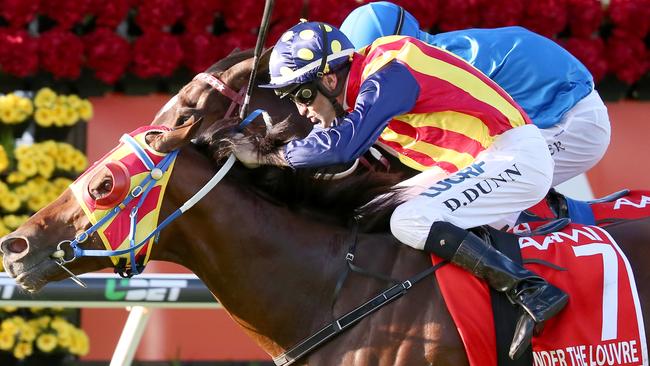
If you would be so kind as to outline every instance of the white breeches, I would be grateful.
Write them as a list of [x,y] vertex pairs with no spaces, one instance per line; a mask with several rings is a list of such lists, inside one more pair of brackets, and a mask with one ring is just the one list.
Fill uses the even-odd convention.
[[606,107],[597,92],[594,90],[565,114],[559,123],[549,128],[540,130],[542,135],[546,139],[549,151],[555,163],[555,167],[552,186],[557,185],[585,172],[595,165],[604,155],[609,145],[611,131],[610,122]]
[[527,125],[512,129],[497,137],[490,147],[478,155],[473,164],[450,175],[446,175],[439,169],[434,168],[423,172],[401,183],[407,189],[404,193],[408,200],[396,208],[391,217],[391,231],[398,240],[417,249],[423,249],[432,223],[439,221],[446,221],[464,229],[487,224],[493,224],[508,218],[516,217],[519,213],[540,201],[551,187],[554,163],[540,130],[535,125]]

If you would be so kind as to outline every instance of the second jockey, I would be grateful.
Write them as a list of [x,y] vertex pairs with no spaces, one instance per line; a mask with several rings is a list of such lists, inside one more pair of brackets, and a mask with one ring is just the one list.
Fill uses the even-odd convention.
[[503,89],[467,62],[445,51],[410,37],[397,36],[381,38],[358,53],[344,34],[333,26],[316,22],[302,22],[285,32],[277,42],[270,58],[270,85],[279,96],[293,100],[299,112],[318,125],[305,138],[291,141],[281,148],[279,160],[258,156],[257,151],[243,140],[236,144],[235,153],[241,162],[251,167],[271,163],[297,168],[327,166],[354,161],[376,143],[408,166],[422,172],[404,183],[411,189],[406,201],[396,208],[391,218],[391,231],[398,240],[414,248],[432,253],[470,271],[525,310],[518,322],[509,355],[516,359],[529,346],[535,324],[544,322],[562,310],[569,298],[565,293],[536,274],[513,262],[466,229],[495,222],[528,208],[543,198],[552,185],[553,163],[544,138],[522,110]]
[[555,164],[552,187],[589,170],[604,156],[610,141],[610,123],[606,107],[594,87],[593,77],[582,63],[552,40],[517,26],[491,29],[469,29],[436,34],[430,34],[419,29],[419,24],[414,16],[397,5],[386,1],[381,1],[363,5],[353,11],[344,21],[340,28],[357,49],[367,46],[378,38],[397,34],[411,36],[429,44],[445,49],[466,60],[493,80],[509,94],[524,110],[545,138]]

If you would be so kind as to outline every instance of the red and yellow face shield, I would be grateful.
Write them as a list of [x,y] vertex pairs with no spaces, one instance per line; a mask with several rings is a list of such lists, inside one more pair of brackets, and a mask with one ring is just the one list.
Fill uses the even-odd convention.
[[[99,227],[96,231],[107,250],[121,250],[130,248],[131,230],[131,214],[137,206],[135,232],[135,243],[141,243],[157,226],[164,193],[175,162],[171,161],[164,173],[152,168],[164,159],[166,155],[155,151],[145,142],[145,135],[154,132],[166,132],[167,128],[156,126],[144,126],[121,138],[120,144],[84,172],[70,187],[78,203],[90,221],[94,225],[117,207],[121,208],[120,212]],[[99,174],[103,176],[108,173],[112,179],[112,186],[109,192],[100,199],[93,199],[89,185]],[[144,266],[148,262],[151,250],[156,236],[152,236],[136,253],[136,262]],[[128,267],[132,267],[130,253],[110,257],[115,266],[124,257]],[[143,190],[142,183],[150,176],[154,178],[150,190]],[[129,195],[134,196],[126,205],[122,204]],[[145,191],[144,198],[139,196]]]

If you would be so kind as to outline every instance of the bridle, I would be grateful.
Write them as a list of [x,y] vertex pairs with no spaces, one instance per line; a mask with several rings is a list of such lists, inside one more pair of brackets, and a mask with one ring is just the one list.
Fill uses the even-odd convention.
[[245,98],[244,99],[245,92],[246,94],[247,85],[242,87],[239,92],[236,92],[220,79],[218,77],[206,72],[204,72],[196,75],[192,80],[199,80],[204,82],[210,85],[214,89],[229,99],[230,99],[231,103],[224,117],[225,118],[229,118],[233,113],[238,106],[243,106]]
[[[136,252],[153,239],[152,245],[158,241],[161,230],[192,207],[218,184],[234,164],[236,158],[231,154],[223,165],[211,179],[196,193],[181,206],[166,218],[141,240],[135,240],[138,227],[138,212],[150,192],[156,183],[160,179],[167,173],[171,174],[170,169],[180,150],[175,150],[169,153],[155,165],[143,147],[129,135],[124,135],[120,140],[131,149],[145,166],[148,173],[129,193],[124,200],[111,209],[107,214],[90,227],[71,240],[64,240],[58,243],[56,250],[51,256],[55,263],[68,273],[75,282],[84,287],[86,286],[64,265],[80,257],[112,257],[129,255],[131,265],[129,269],[116,267],[116,272],[124,277],[130,277],[139,273],[143,270],[146,262],[139,266],[136,262]],[[128,206],[133,200],[137,200],[137,204],[132,207],[129,216],[130,225],[129,230],[129,247],[125,249],[113,250],[100,250],[84,249],[80,247],[89,237],[112,220]],[[71,257],[67,257],[63,245],[68,245],[71,250]]]

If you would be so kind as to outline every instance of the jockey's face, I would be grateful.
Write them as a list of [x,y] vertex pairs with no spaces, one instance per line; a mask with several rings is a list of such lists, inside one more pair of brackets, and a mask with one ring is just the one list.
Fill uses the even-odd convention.
[[[314,124],[320,124],[322,128],[327,128],[331,127],[336,117],[335,109],[329,99],[319,92],[317,92],[316,98],[309,104],[301,103],[297,97],[293,99],[300,114],[308,118]],[[322,85],[329,90],[334,90],[337,84],[337,76],[334,74],[328,74],[322,77]],[[343,96],[341,95],[336,99],[340,98],[339,103],[342,103]]]

